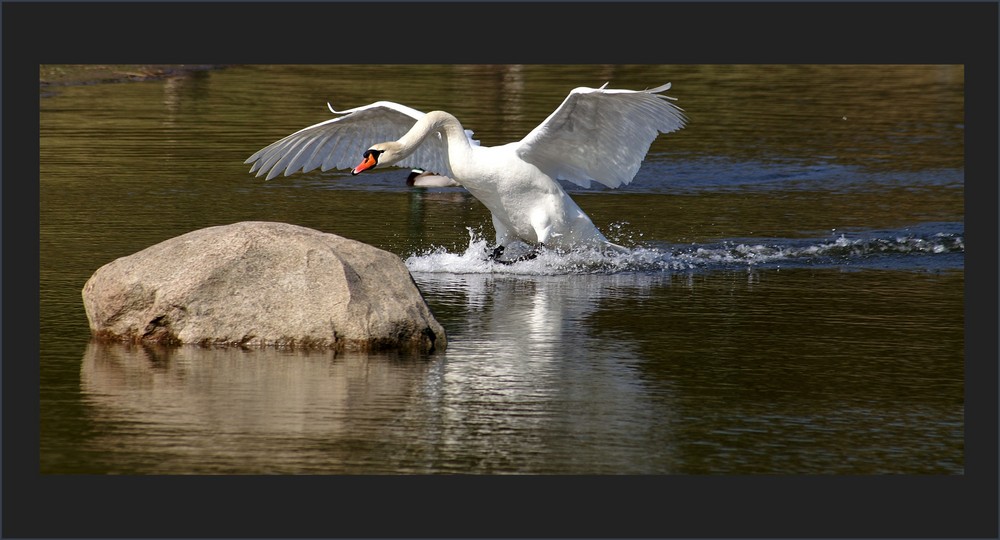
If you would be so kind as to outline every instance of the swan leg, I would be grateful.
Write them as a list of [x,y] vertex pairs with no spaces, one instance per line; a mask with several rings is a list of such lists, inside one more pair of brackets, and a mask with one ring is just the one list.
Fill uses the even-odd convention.
[[487,260],[499,262],[503,264],[508,264],[511,262],[500,260],[505,250],[505,246],[516,239],[510,232],[507,226],[494,215],[491,214],[492,222],[496,233],[495,237],[496,241],[496,246],[491,252],[487,247]]
[[497,246],[506,246],[512,241],[516,239],[516,236],[511,234],[509,228],[494,215],[491,214],[492,221],[495,231],[495,238]]
[[500,264],[509,265],[514,263],[533,259],[537,257],[539,248],[544,247],[543,241],[548,238],[551,228],[549,221],[542,212],[535,211],[532,216],[532,225],[537,233],[541,232],[539,243],[534,246],[531,251],[523,255],[507,260],[501,258],[507,246],[512,242],[520,240],[516,235],[511,234],[510,229],[502,222],[492,215],[493,224],[496,232],[496,247],[491,251],[487,247],[487,260],[496,262]]
[[534,230],[538,243],[542,244],[548,240],[552,232],[553,225],[550,215],[542,208],[535,208],[530,215],[530,221],[531,225]]

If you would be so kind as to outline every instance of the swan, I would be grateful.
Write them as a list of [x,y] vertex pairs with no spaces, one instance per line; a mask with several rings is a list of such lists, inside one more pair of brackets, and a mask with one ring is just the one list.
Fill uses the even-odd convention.
[[488,258],[499,261],[506,247],[519,240],[531,246],[568,250],[583,246],[622,251],[626,249],[610,242],[556,180],[564,180],[588,188],[593,180],[613,189],[631,182],[655,137],[683,128],[687,119],[672,97],[661,94],[672,87],[670,83],[646,90],[609,89],[607,83],[598,88],[581,87],[573,89],[557,109],[519,141],[492,147],[480,145],[452,114],[440,110],[424,113],[398,103],[381,101],[342,111],[327,106],[336,117],[299,130],[257,151],[244,162],[252,165],[250,172],[269,180],[282,173],[286,176],[301,171],[350,168],[353,176],[377,167],[398,166],[437,171],[457,181],[490,210],[497,244]]
[[411,169],[406,181],[406,185],[414,187],[446,187],[461,186],[458,182],[446,176],[436,174],[419,168]]

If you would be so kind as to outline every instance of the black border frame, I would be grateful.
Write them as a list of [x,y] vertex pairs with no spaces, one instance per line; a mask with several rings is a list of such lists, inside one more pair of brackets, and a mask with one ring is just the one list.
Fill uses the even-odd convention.
[[[3,452],[2,535],[6,537],[651,537],[997,537],[997,321],[997,6],[996,2],[842,3],[674,3],[670,2],[568,3],[393,3],[376,1],[363,3],[158,3],[6,2],[2,4],[3,44],[3,315]],[[630,477],[367,477],[118,477],[39,475],[38,447],[38,162],[38,66],[45,63],[237,64],[242,63],[943,63],[966,65],[966,474],[955,476],[821,477],[634,476]],[[373,26],[396,39],[372,39],[366,31]],[[421,45],[406,40],[414,31],[423,35]]]

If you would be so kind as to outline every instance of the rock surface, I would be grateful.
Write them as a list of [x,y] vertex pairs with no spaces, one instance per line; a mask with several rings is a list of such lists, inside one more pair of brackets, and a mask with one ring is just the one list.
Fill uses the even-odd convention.
[[362,351],[401,349],[429,352],[446,348],[446,333],[434,317],[401,259],[394,254],[343,237],[285,223],[245,222],[201,229],[165,241],[109,263],[97,270],[84,286],[82,294],[91,331],[99,338],[122,341],[212,345],[314,347]]

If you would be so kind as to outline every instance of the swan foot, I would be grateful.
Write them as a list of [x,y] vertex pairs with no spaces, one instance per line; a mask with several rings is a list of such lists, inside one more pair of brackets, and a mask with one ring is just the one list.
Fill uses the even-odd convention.
[[523,255],[517,257],[513,259],[505,260],[501,258],[505,250],[505,246],[499,245],[487,255],[487,260],[506,265],[511,265],[517,262],[525,261],[535,259],[538,255],[540,246],[533,247],[531,251]]
[[494,261],[499,261],[505,249],[504,245],[500,245],[496,246],[488,256],[487,254],[487,260]]

